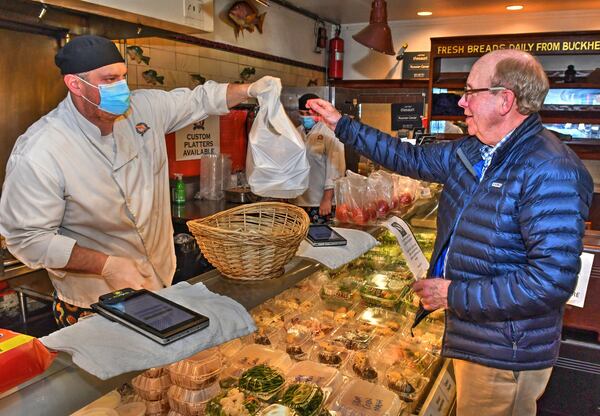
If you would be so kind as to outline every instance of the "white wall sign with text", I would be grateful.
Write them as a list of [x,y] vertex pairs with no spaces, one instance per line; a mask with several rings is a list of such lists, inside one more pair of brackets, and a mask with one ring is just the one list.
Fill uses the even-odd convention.
[[176,132],[176,161],[200,159],[202,156],[219,154],[220,150],[220,116],[211,116],[203,120],[192,124]]

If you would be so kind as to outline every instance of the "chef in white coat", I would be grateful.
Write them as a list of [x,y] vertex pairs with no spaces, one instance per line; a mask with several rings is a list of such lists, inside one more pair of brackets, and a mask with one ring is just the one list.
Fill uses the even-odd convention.
[[316,94],[306,93],[299,98],[299,115],[301,123],[298,127],[307,149],[307,154],[310,168],[308,189],[301,195],[292,201],[296,205],[305,209],[312,223],[319,224],[330,223],[335,213],[334,200],[334,181],[343,176],[345,171],[344,150],[343,144],[336,138],[334,132],[314,116],[310,115],[306,105],[307,100],[319,98]]
[[156,290],[171,284],[176,265],[173,241],[165,135],[211,115],[226,114],[229,108],[258,93],[264,86],[264,78],[252,84],[220,84],[210,81],[194,89],[180,88],[168,92],[160,90],[143,90],[129,91],[126,79],[127,67],[114,42],[98,36],[79,36],[60,49],[55,58],[69,92],[65,99],[56,108],[36,122],[17,140],[8,161],[0,206],[0,233],[4,235],[10,252],[29,267],[47,269],[55,290],[55,318],[60,326],[71,325],[103,294],[126,287]]

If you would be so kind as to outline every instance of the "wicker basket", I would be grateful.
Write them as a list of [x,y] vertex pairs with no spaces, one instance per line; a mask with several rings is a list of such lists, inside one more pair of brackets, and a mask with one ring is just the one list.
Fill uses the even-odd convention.
[[203,254],[223,275],[233,279],[244,280],[260,280],[277,277],[284,273],[283,267],[295,254],[300,243],[306,236],[310,220],[304,210],[293,205],[276,202],[262,202],[245,205],[224,211],[205,218],[188,221],[187,225],[195,237]]

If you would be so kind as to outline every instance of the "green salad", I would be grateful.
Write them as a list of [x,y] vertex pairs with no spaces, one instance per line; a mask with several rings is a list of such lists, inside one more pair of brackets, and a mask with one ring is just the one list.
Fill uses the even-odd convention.
[[266,365],[262,364],[251,368],[244,372],[239,379],[238,386],[242,389],[254,395],[263,400],[268,400],[274,396],[282,387],[285,381],[283,375],[278,371]]
[[291,385],[286,389],[281,397],[281,403],[291,408],[301,416],[313,416],[318,414],[324,401],[324,394],[320,387],[311,383],[297,383]]

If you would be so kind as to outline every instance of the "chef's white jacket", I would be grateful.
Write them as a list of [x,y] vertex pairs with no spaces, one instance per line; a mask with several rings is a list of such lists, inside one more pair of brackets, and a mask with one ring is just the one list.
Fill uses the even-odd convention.
[[77,306],[86,307],[97,301],[99,296],[112,290],[101,276],[58,271],[67,265],[74,243],[112,255],[132,258],[146,268],[153,268],[153,276],[145,286],[152,290],[170,285],[176,266],[174,250],[165,133],[173,132],[207,116],[227,113],[226,93],[227,85],[209,82],[192,90],[183,87],[169,92],[158,90],[137,90],[132,92],[130,110],[115,122],[113,131],[115,154],[107,151],[101,140],[100,130],[80,114],[69,95],[52,111],[32,125],[16,142],[8,162],[0,206],[0,233],[4,235],[10,252],[31,268],[48,268],[50,277],[60,299]]

